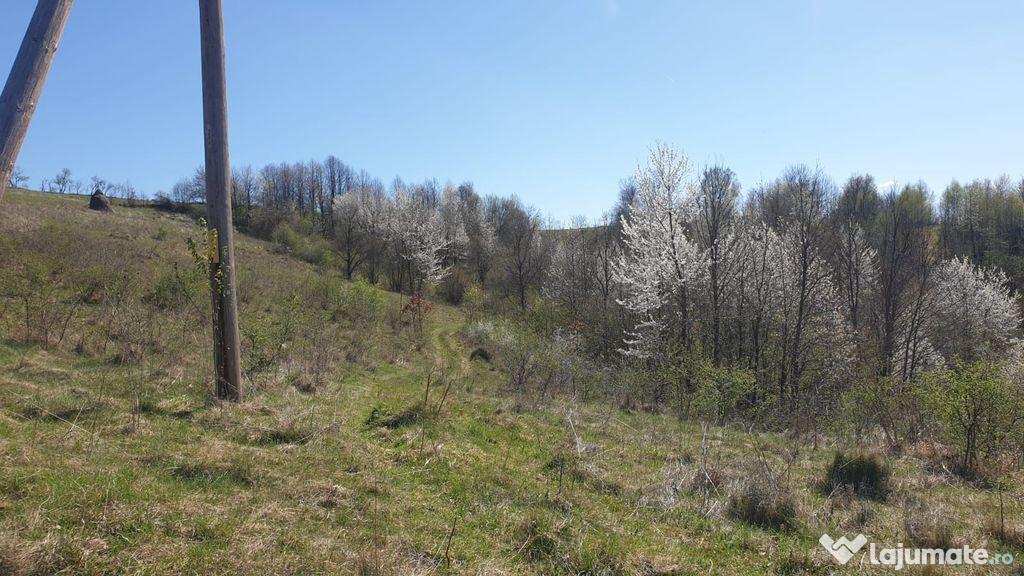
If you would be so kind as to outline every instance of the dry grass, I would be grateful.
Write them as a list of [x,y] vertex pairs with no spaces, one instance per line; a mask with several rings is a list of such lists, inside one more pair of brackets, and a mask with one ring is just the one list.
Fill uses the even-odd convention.
[[798,528],[798,518],[797,499],[790,488],[761,478],[751,478],[734,483],[730,491],[728,512],[731,517],[759,527],[777,530],[793,530]]
[[951,510],[943,505],[929,501],[914,501],[906,506],[904,513],[904,529],[909,543],[922,548],[937,548],[946,549],[955,547],[957,542],[953,524],[950,519],[954,516]]

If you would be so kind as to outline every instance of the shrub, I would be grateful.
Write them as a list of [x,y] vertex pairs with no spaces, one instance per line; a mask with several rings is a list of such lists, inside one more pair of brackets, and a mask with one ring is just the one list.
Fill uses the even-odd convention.
[[361,278],[351,284],[342,305],[344,314],[356,322],[366,325],[376,324],[385,306],[385,296],[382,290]]
[[727,510],[731,517],[759,527],[773,529],[795,529],[797,525],[797,508],[795,496],[789,488],[762,478],[746,480],[737,484],[730,496]]
[[482,360],[489,363],[491,360],[491,355],[486,348],[482,347],[478,347],[473,349],[470,355],[470,360]]
[[419,292],[413,294],[402,308],[401,312],[403,317],[408,317],[411,324],[417,331],[422,331],[426,317],[430,314],[433,308],[431,303],[427,299],[423,298]]
[[483,314],[485,303],[485,294],[481,287],[476,282],[468,285],[463,295],[462,306],[466,313],[469,320],[475,320]]
[[971,364],[958,363],[953,369],[928,378],[921,392],[926,409],[938,426],[940,434],[958,450],[957,471],[966,476],[973,477],[987,460],[997,458],[1010,444],[1021,405],[1019,391],[1014,383],[1003,377],[998,365],[985,362]]
[[197,275],[195,267],[187,267],[183,269],[174,262],[172,268],[164,271],[159,275],[154,285],[144,297],[145,301],[161,310],[175,310],[184,308],[189,305],[198,306],[198,303],[203,302],[203,291],[205,287],[204,278]]
[[374,406],[365,420],[365,424],[368,429],[377,428],[396,429],[415,424],[425,417],[426,413],[422,404],[416,404],[398,412],[392,411],[389,407],[383,406]]
[[858,454],[848,455],[841,451],[836,453],[831,463],[827,468],[824,487],[826,493],[831,493],[837,490],[846,490],[861,497],[883,500],[887,497],[888,491],[889,472],[881,458],[873,454]]
[[880,429],[889,445],[898,446],[920,435],[922,424],[923,409],[920,395],[916,393],[917,385],[912,382],[905,382],[899,378],[866,376],[842,395],[840,403],[840,420],[843,427],[859,438],[876,429]]
[[280,244],[290,250],[294,250],[295,246],[299,243],[300,239],[299,235],[293,230],[289,223],[285,222],[282,222],[275,227],[271,234],[271,240],[276,243]]
[[[0,310],[11,312],[13,317],[21,321],[20,339],[25,342],[38,343],[46,347],[60,345],[79,308],[91,294],[92,289],[81,276],[83,263],[90,257],[89,247],[52,224],[13,238],[0,240],[0,249],[4,253],[0,258]],[[16,260],[10,257],[16,254],[24,256]]]
[[709,495],[717,491],[724,482],[727,476],[726,471],[723,467],[711,464],[709,465],[698,466],[694,471],[690,483],[690,489],[693,493],[704,496]]
[[261,313],[244,316],[240,331],[243,342],[243,366],[245,374],[250,378],[269,369],[277,362],[285,344],[277,328],[268,315]]
[[504,371],[507,381],[508,389],[521,397],[526,394],[537,377],[541,360],[541,346],[536,335],[527,330],[517,330],[504,326],[496,326],[491,322],[481,321],[470,328],[469,337],[489,345],[493,349],[500,351],[497,356],[498,364]]
[[696,389],[692,403],[693,408],[700,418],[719,423],[745,414],[750,405],[750,398],[756,387],[756,382],[753,374],[746,370],[727,368],[715,368],[706,360],[699,365],[695,375]]
[[440,284],[438,291],[445,302],[454,305],[458,305],[463,302],[469,282],[467,275],[461,268],[455,267],[448,273]]
[[163,212],[176,213],[187,212],[186,208],[176,203],[169,197],[163,194],[158,193],[155,197],[153,203],[153,207],[155,210]]
[[480,320],[469,324],[466,328],[465,333],[466,338],[475,343],[480,344],[489,344],[497,341],[497,339],[503,336],[504,331],[491,320]]
[[301,229],[309,227],[300,222],[296,223],[282,222],[273,229],[271,236],[272,241],[279,244],[297,257],[313,264],[326,265],[331,262],[331,248],[329,242],[322,238],[315,237],[301,231],[296,230],[296,226]]

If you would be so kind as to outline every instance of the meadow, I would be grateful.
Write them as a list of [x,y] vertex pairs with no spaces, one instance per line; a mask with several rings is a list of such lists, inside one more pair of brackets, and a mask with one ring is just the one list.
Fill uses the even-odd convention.
[[[856,445],[843,436],[768,431],[741,423],[705,424],[667,411],[624,405],[597,394],[522,395],[511,389],[500,348],[481,352],[472,330],[488,313],[435,300],[421,319],[410,318],[408,297],[361,280],[348,281],[331,262],[309,263],[278,243],[238,235],[237,255],[246,391],[242,404],[212,401],[208,288],[200,261],[202,230],[186,215],[117,204],[111,214],[88,211],[86,197],[10,191],[0,213],[0,574],[815,574],[888,572],[860,555],[843,568],[817,543],[822,534],[868,537],[881,545],[986,547],[991,552],[1024,554],[1021,472],[1013,469],[997,482],[965,479],[947,467],[949,448],[929,439],[892,450],[869,438]],[[933,568],[929,573],[1020,573],[1013,565]],[[842,475],[852,461],[859,472]]]

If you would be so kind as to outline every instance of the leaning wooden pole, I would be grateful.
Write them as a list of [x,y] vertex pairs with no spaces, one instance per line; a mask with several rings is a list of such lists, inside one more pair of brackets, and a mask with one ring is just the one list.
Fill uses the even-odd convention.
[[0,201],[2,201],[48,73],[73,4],[73,0],[39,0],[35,11],[0,98]]
[[213,307],[214,358],[217,398],[240,402],[242,394],[241,386],[240,345],[234,264],[233,235],[231,203],[231,172],[229,158],[225,56],[222,0],[200,0],[202,77],[204,110],[206,196],[207,200],[210,250],[210,277]]

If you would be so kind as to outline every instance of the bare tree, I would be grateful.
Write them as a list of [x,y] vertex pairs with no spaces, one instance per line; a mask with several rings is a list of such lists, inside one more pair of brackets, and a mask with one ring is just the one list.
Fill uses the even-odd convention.
[[20,166],[15,166],[9,178],[9,186],[13,188],[23,188],[29,181],[29,177]]
[[536,210],[523,208],[517,199],[505,201],[502,222],[497,228],[497,234],[504,252],[503,258],[504,268],[513,291],[520,310],[526,309],[529,294],[531,289],[539,287],[545,268],[545,253],[543,241],[541,237],[541,222]]
[[255,199],[260,187],[260,182],[258,173],[250,166],[233,169],[232,185],[233,191],[233,201],[235,206],[243,208],[240,218],[235,218],[247,223],[250,218],[254,207]]
[[782,354],[779,373],[780,398],[788,398],[791,410],[795,410],[800,396],[801,377],[806,367],[808,343],[808,325],[824,295],[831,289],[829,270],[821,256],[821,250],[828,232],[828,226],[825,218],[834,195],[834,185],[820,170],[811,171],[803,165],[789,169],[780,184],[787,205],[791,207],[789,214],[783,220],[783,242],[787,254],[786,287],[787,302],[782,330]]
[[72,173],[69,168],[64,168],[52,179],[52,191],[62,194],[66,194],[72,191],[73,185]]
[[858,175],[850,178],[845,185],[835,212],[836,247],[834,251],[839,285],[846,303],[847,315],[852,326],[856,329],[861,322],[866,294],[874,287],[878,277],[877,251],[869,244],[868,232],[875,228],[880,201],[873,178],[868,175],[862,176]]
[[736,216],[736,204],[739,193],[739,186],[732,171],[722,166],[714,166],[704,170],[698,190],[695,236],[698,244],[704,252],[708,267],[710,311],[712,330],[711,338],[713,363],[717,366],[721,365],[722,345],[721,339],[722,321],[722,308],[727,296],[726,292],[734,286],[732,281],[738,267],[731,257],[735,254],[734,247],[737,237],[733,232]]
[[583,216],[573,217],[570,228],[560,231],[557,239],[553,241],[550,257],[550,267],[544,283],[544,294],[566,308],[571,316],[573,325],[580,322],[585,306],[591,295],[596,275],[593,270],[593,259],[590,247],[590,237],[593,233]]
[[929,276],[934,263],[934,254],[930,247],[926,230],[932,223],[932,209],[924,186],[906,186],[898,194],[894,188],[883,197],[878,220],[879,256],[880,264],[879,291],[874,311],[874,323],[879,348],[880,374],[884,376],[897,375],[904,381],[910,381],[917,372],[919,352],[925,350],[922,328],[927,316],[926,310]]

